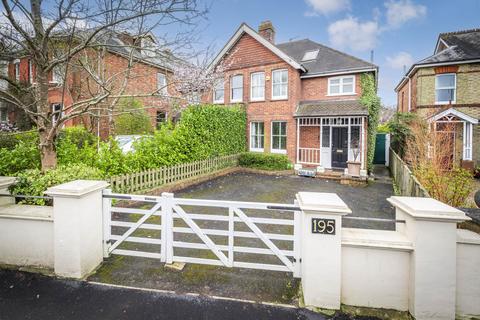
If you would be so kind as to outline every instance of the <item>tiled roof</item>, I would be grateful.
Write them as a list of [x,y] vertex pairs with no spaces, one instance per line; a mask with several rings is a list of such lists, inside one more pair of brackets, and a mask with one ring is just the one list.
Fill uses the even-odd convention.
[[[377,66],[371,63],[349,55],[318,43],[308,39],[302,39],[304,40],[292,41],[278,44],[275,46],[303,66],[308,71],[301,76],[333,73],[338,72],[377,68]],[[304,52],[317,50],[319,51],[316,59],[308,61],[301,61],[306,53]]]
[[361,105],[360,100],[324,100],[322,101],[301,101],[299,104],[295,113],[295,117],[327,116],[368,116],[368,110],[365,106]]

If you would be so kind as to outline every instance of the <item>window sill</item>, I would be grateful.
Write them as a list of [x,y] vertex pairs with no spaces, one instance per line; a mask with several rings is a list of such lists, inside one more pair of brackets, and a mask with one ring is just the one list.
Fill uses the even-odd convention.
[[243,103],[243,100],[230,100],[231,103]]
[[261,99],[252,99],[248,102],[265,102],[265,98]]
[[288,99],[288,97],[272,97],[272,99],[270,100],[275,101],[287,101]]
[[249,151],[252,152],[264,152],[264,151],[263,147],[262,149],[256,148],[250,148]]
[[445,105],[456,104],[456,101],[438,101],[440,102],[435,102],[435,105]]
[[213,104],[224,104],[224,101],[213,101]]
[[347,93],[335,94],[328,94],[325,96],[329,97],[342,96],[350,96],[357,95],[357,93],[355,92],[351,93]]
[[287,154],[287,150],[277,149],[271,149],[271,153],[278,154]]

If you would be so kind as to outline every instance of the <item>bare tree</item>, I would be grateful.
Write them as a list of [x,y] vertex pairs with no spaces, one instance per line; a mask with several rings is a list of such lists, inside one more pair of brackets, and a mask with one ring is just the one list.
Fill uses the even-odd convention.
[[[57,160],[54,142],[59,129],[68,121],[79,116],[100,114],[100,110],[109,110],[108,115],[112,119],[113,110],[119,99],[137,96],[162,95],[162,88],[151,92],[132,95],[124,93],[129,80],[141,81],[141,75],[132,75],[133,66],[138,62],[140,51],[146,51],[147,59],[159,59],[167,66],[174,50],[188,46],[193,40],[194,31],[199,19],[205,15],[206,9],[200,7],[196,0],[138,0],[134,1],[116,0],[53,0],[49,3],[38,0],[21,1],[17,0],[1,0],[3,7],[3,17],[0,17],[0,61],[11,61],[20,56],[28,56],[35,69],[31,83],[26,84],[5,76],[0,76],[0,80],[8,81],[10,90],[0,90],[0,99],[26,112],[34,123],[39,133],[42,169],[55,168]],[[52,110],[49,101],[49,91],[52,85],[50,80],[53,75],[57,80],[57,87],[61,90],[62,102],[68,97],[76,94],[76,99],[61,110]],[[111,72],[104,63],[106,56],[107,48],[115,50],[124,57],[125,63],[121,71]],[[143,39],[153,31],[157,32],[158,43],[149,49],[142,45]],[[133,41],[116,43],[113,39],[127,33],[135,35]],[[76,80],[82,84],[82,92],[76,92],[75,81],[71,78],[74,73],[81,78]],[[163,33],[158,35],[158,29]]]

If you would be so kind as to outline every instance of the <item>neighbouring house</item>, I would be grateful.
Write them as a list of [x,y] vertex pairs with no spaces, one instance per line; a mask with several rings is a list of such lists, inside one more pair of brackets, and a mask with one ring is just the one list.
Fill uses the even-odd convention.
[[321,172],[325,169],[342,169],[347,167],[347,161],[355,160],[354,153],[361,164],[362,175],[366,175],[367,128],[368,110],[359,101],[361,94],[361,74],[368,73],[377,78],[378,66],[333,49],[308,39],[279,43],[275,43],[275,29],[269,20],[260,24],[257,32],[245,23],[242,24],[211,63],[211,69],[221,65],[223,78],[218,81],[207,98],[211,102],[218,104],[244,104],[247,110],[248,128],[248,147],[250,151],[286,154],[297,167],[316,167]]
[[[87,59],[86,64],[98,72],[95,76],[102,77],[114,94],[137,96],[131,98],[139,101],[151,117],[152,125],[155,126],[171,117],[172,97],[176,95],[175,89],[171,82],[173,71],[165,56],[172,53],[166,52],[162,55],[156,54],[157,41],[152,33],[137,37],[127,33],[109,33],[106,37],[106,46],[100,46],[107,50],[95,49],[84,49],[89,51],[84,54],[80,53],[80,59]],[[69,113],[69,107],[79,101],[91,98],[97,94],[100,86],[85,69],[71,66],[66,74],[61,68],[54,69],[49,76],[49,100],[53,122],[59,113]],[[95,132],[104,139],[110,135],[111,125],[111,117],[106,108],[111,100],[107,99],[86,115],[79,116],[66,122],[63,126],[83,125]],[[8,73],[10,78],[29,86],[35,86],[35,66],[29,56],[20,54],[17,59],[8,62]],[[0,114],[2,121],[14,123],[18,120],[19,111],[8,107],[8,116],[5,116],[7,108],[0,105]],[[121,90],[125,79],[127,79],[125,90]]]
[[480,164],[480,130],[478,126],[478,120],[480,116],[480,29],[440,33],[432,55],[412,65],[395,89],[397,93],[397,112],[415,112],[429,122],[433,130],[444,133],[450,137],[450,163],[460,165],[465,168],[472,169]]

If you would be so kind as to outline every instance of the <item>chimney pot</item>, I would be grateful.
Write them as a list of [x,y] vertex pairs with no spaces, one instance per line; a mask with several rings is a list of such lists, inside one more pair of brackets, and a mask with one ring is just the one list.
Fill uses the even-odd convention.
[[261,22],[258,28],[258,33],[264,38],[273,44],[275,43],[275,29],[271,21],[270,20],[266,20],[266,21]]

